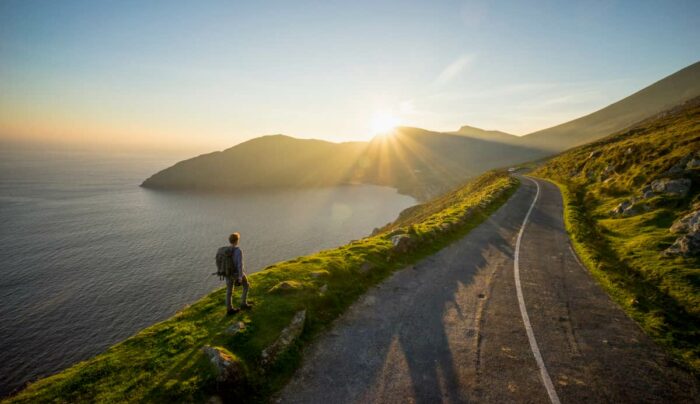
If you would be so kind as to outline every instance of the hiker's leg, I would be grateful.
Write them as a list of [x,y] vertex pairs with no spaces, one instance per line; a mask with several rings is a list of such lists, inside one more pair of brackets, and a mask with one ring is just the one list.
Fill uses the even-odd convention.
[[242,306],[247,304],[247,297],[249,289],[249,283],[246,275],[244,274],[242,278],[242,282],[243,290],[242,295],[241,302]]
[[227,276],[226,281],[226,306],[227,310],[232,310],[233,308],[231,302],[232,295],[234,287],[234,282],[233,278]]

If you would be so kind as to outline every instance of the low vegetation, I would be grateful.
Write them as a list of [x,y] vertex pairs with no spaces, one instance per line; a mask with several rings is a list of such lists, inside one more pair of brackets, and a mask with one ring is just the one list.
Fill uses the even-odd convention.
[[564,195],[566,224],[578,253],[592,273],[615,300],[652,337],[697,374],[700,370],[700,243],[700,232],[681,234],[676,230],[681,219],[700,213],[700,99],[694,99],[683,105],[602,140],[564,153],[543,165],[533,174],[555,181]]
[[[517,187],[518,182],[503,172],[491,172],[477,178],[450,194],[404,212],[396,223],[376,231],[374,235],[334,249],[276,264],[250,276],[252,287],[251,298],[256,304],[253,310],[227,317],[223,306],[224,290],[220,289],[185,308],[170,319],[151,326],[94,358],[77,364],[62,372],[31,384],[7,402],[135,402],[204,401],[216,395],[225,399],[245,397],[245,401],[263,401],[279,389],[289,378],[300,362],[302,349],[368,289],[395,271],[442,248],[463,235],[486,218],[506,200]],[[236,362],[236,383],[217,381],[216,371],[206,352],[212,353],[212,346],[230,362]],[[296,337],[291,344],[280,352],[279,334]],[[287,328],[293,318],[295,323],[304,322],[300,334]],[[264,352],[276,352],[273,358],[263,356]]]

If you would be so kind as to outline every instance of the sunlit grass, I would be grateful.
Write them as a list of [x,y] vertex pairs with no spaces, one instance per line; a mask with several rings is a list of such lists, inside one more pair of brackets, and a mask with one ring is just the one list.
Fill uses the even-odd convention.
[[[700,289],[700,258],[666,257],[661,253],[676,239],[668,230],[674,221],[686,212],[692,203],[700,198],[700,172],[687,172],[684,176],[690,176],[695,184],[686,199],[661,195],[645,200],[648,210],[628,217],[615,217],[609,212],[621,202],[639,195],[643,186],[655,179],[667,176],[666,172],[683,157],[700,149],[700,105],[687,110],[650,121],[623,133],[562,154],[535,171],[536,175],[556,181],[564,194],[566,224],[577,252],[593,275],[622,308],[651,336],[695,372],[700,372]],[[607,166],[615,167],[614,173],[604,178],[600,176]],[[592,151],[602,153],[591,157]]]

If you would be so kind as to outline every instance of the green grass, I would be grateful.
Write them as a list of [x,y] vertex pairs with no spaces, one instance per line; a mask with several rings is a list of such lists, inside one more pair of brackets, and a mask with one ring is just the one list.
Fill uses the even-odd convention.
[[[700,372],[700,258],[666,257],[661,253],[676,239],[668,230],[675,220],[685,214],[700,197],[700,174],[698,170],[669,175],[667,171],[683,157],[700,149],[700,107],[697,101],[597,142],[560,154],[538,169],[532,174],[554,181],[562,191],[565,205],[565,221],[576,251],[597,280],[613,298],[650,336],[664,347],[683,364],[696,373]],[[639,194],[642,187],[656,178],[681,177],[692,179],[693,185],[689,194],[684,198],[659,195],[644,201],[649,210],[627,217],[614,216],[610,212],[617,204]],[[615,167],[614,173],[607,175],[602,174],[607,166]]]
[[[249,277],[252,286],[250,297],[256,304],[254,309],[232,317],[225,316],[224,289],[220,289],[185,308],[173,317],[146,329],[91,359],[77,364],[59,373],[31,384],[17,395],[9,398],[7,402],[17,403],[32,402],[202,402],[215,393],[229,400],[256,402],[265,401],[287,381],[300,362],[303,347],[311,341],[370,287],[381,281],[393,272],[437,251],[461,237],[484,220],[508,198],[519,183],[502,172],[490,172],[479,177],[447,195],[403,213],[398,221],[377,235],[354,241],[346,245],[273,265]],[[245,370],[244,381],[234,386],[217,385],[211,367],[200,349],[205,345],[221,347],[239,360]],[[307,320],[300,338],[269,367],[261,365],[261,351],[276,340],[295,312],[307,309]],[[416,242],[407,254],[395,254],[387,232],[402,228]],[[231,324],[240,320],[246,324],[245,330],[233,336],[226,336],[223,331]],[[290,290],[279,290],[274,287],[284,280],[293,284]],[[362,271],[363,264],[370,262],[373,270]],[[327,292],[321,293],[322,285],[327,285]]]

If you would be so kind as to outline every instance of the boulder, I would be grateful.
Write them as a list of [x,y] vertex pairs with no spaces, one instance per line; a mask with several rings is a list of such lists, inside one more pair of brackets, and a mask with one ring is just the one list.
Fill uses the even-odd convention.
[[654,180],[651,184],[651,189],[656,193],[661,193],[681,197],[685,197],[689,191],[692,183],[690,179],[683,178],[677,179],[662,178],[664,179]]
[[392,238],[395,236],[400,235],[407,233],[405,231],[405,230],[399,228],[392,231],[387,235]]
[[637,198],[632,198],[631,200],[627,200],[622,202],[615,207],[610,213],[616,216],[632,216],[640,213],[649,209],[647,205],[643,204],[637,204]]
[[648,199],[654,196],[655,194],[650,185],[648,185],[644,187],[641,192],[641,198],[644,199]]
[[686,166],[686,169],[691,170],[696,169],[700,169],[700,156],[696,156],[689,161]]
[[678,256],[678,255],[686,257],[696,256],[700,255],[700,231],[698,232],[692,232],[678,237],[673,244],[663,252],[667,256]]
[[290,345],[297,339],[303,330],[306,317],[306,310],[303,310],[296,313],[293,317],[289,325],[283,329],[276,341],[262,351],[262,361],[263,365],[267,365],[276,361],[280,354],[287,350]]
[[700,232],[700,209],[696,209],[674,222],[670,229],[671,233],[677,234],[693,232]]
[[632,206],[632,202],[628,200],[625,200],[617,205],[611,212],[614,215],[620,215],[627,209]]
[[217,382],[224,383],[236,383],[240,381],[244,375],[243,367],[240,361],[229,352],[222,348],[206,345],[201,349],[210,361],[216,375]]
[[412,240],[410,236],[406,234],[400,234],[391,237],[391,241],[394,248],[393,247],[394,252],[401,253],[406,253],[411,249],[412,245]]
[[232,324],[228,327],[225,329],[224,334],[228,336],[233,336],[244,330],[245,330],[246,326],[244,325],[246,324],[241,321]]

